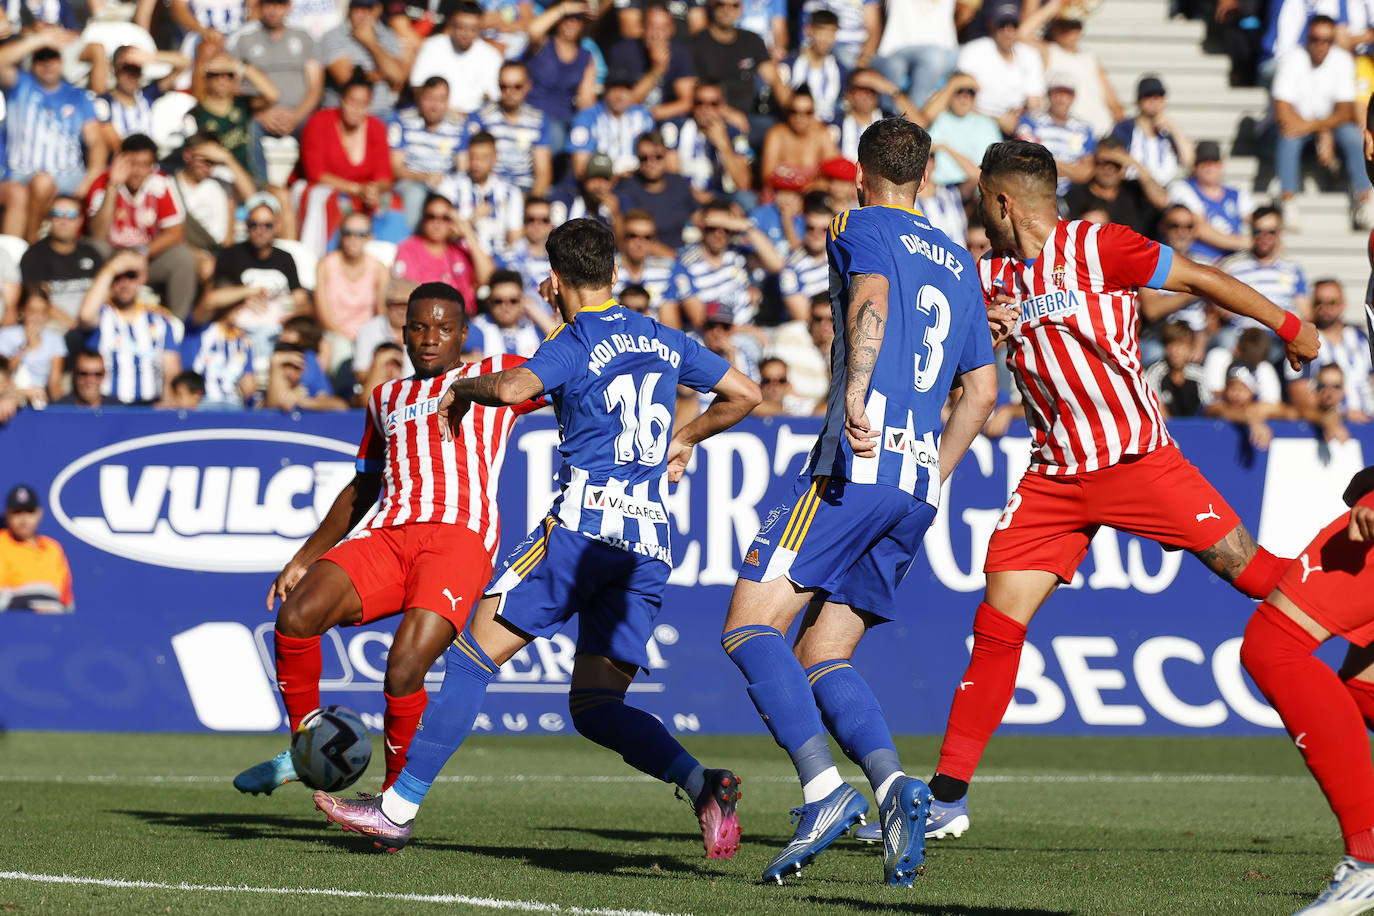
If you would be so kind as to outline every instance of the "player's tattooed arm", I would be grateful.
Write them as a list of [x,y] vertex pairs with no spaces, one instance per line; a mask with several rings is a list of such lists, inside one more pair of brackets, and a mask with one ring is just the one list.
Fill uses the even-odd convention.
[[491,407],[515,406],[538,396],[544,391],[544,385],[532,371],[521,366],[512,369],[461,378],[454,381],[442,397],[438,406],[438,413],[447,415],[449,423],[443,431],[446,436],[460,423],[472,402]]
[[850,300],[845,319],[846,362],[845,377],[846,431],[850,445],[857,457],[872,457],[876,452],[876,435],[870,430],[866,410],[868,393],[885,334],[888,314],[888,279],[880,273],[851,274]]
[[1245,568],[1254,557],[1258,549],[1258,545],[1248,531],[1243,525],[1238,525],[1221,540],[1210,547],[1198,551],[1194,554],[1210,569],[1229,583],[1234,583]]

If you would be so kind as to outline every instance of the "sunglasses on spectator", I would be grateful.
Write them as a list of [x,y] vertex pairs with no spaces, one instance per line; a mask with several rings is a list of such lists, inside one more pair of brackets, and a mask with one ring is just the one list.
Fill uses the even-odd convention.
[[507,90],[516,91],[524,89],[526,84],[522,82],[518,83],[503,83],[499,85],[500,90],[504,91]]
[[817,232],[822,233],[827,231],[829,227],[829,223],[825,223],[821,224],[815,224],[807,225],[805,228],[807,232]]
[[640,154],[638,158],[642,161],[660,161],[666,159],[666,154],[654,152],[654,153]]
[[1172,221],[1164,224],[1164,228],[1167,230],[1184,229],[1193,229],[1196,225],[1192,222],[1182,222]]
[[60,58],[60,52],[55,49],[49,48],[43,48],[34,52],[32,58],[34,62],[42,62],[54,60]]
[[727,227],[719,226],[706,226],[702,229],[704,233],[711,233],[715,232],[728,233],[731,231]]
[[137,76],[142,76],[142,69],[140,66],[131,64],[122,64],[117,67],[117,71],[122,74],[127,74]]
[[370,235],[370,230],[342,229],[340,231],[341,236],[345,237],[364,238]]
[[249,229],[271,229],[275,227],[275,223],[271,221],[248,221],[247,225]]
[[426,212],[423,219],[437,221],[451,221],[452,217],[451,214],[442,212]]
[[[974,89],[966,87],[962,87],[955,90],[955,95],[975,95],[976,93]],[[865,86],[860,88],[866,88]]]
[[210,78],[223,77],[231,77],[238,75],[233,71],[208,71],[206,76]]
[[73,208],[54,208],[50,210],[50,217],[58,219],[77,219],[81,217],[81,213],[79,209]]
[[1331,45],[1334,41],[1334,37],[1329,37],[1309,36],[1308,43],[1314,45]]
[[74,376],[80,378],[102,378],[107,374],[104,369],[98,370],[74,370]]
[[716,107],[722,104],[721,98],[694,98],[694,104],[698,106],[709,107]]
[[518,297],[513,298],[488,298],[488,304],[492,306],[503,305],[517,305],[522,303],[522,299]]
[[785,374],[780,376],[762,376],[762,384],[787,384],[788,378]]
[[625,235],[626,240],[633,240],[652,241],[654,237],[652,233],[631,233],[627,232]]
[[1264,229],[1256,228],[1252,231],[1254,235],[1259,236],[1278,235],[1280,230],[1276,228],[1270,229]]
[[138,272],[134,271],[127,271],[114,276],[115,281],[135,280],[139,278]]
[[1343,303],[1338,299],[1319,299],[1315,301],[1315,305],[1319,306],[1334,305],[1339,305]]
[[525,224],[546,223],[551,223],[551,216],[526,216],[524,220]]
[[792,116],[809,116],[814,114],[814,108],[801,108],[795,107],[790,110],[789,114]]
[[1320,382],[1316,384],[1316,388],[1319,390],[1340,389],[1344,387],[1342,383],[1332,383]]

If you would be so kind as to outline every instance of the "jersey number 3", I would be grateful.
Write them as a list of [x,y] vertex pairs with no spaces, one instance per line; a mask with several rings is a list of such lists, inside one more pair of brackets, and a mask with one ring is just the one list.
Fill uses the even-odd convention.
[[923,341],[926,353],[916,352],[914,359],[914,386],[917,391],[927,392],[936,384],[944,359],[943,341],[947,338],[950,327],[950,307],[947,298],[939,288],[931,285],[923,285],[919,290],[916,305],[917,310],[924,314],[933,314],[933,323],[925,329]]
[[654,400],[654,391],[662,373],[647,373],[636,388],[633,374],[617,375],[608,385],[604,393],[607,412],[620,411],[621,429],[614,442],[616,463],[625,464],[635,461],[648,466],[656,466],[663,460],[673,420],[673,416],[666,406]]

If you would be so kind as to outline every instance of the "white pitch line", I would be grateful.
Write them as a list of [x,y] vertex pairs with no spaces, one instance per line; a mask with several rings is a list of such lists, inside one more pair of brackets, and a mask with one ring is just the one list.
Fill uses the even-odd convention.
[[86,885],[123,889],[141,889],[220,893],[250,893],[280,895],[308,895],[330,897],[376,899],[423,903],[452,904],[498,910],[514,910],[523,912],[569,914],[573,916],[671,916],[652,911],[615,909],[595,909],[527,901],[484,898],[447,894],[428,895],[314,888],[288,888],[218,885],[175,884],[145,881],[80,877],[67,875],[47,875],[13,871],[0,871],[0,880],[22,881],[53,884]]

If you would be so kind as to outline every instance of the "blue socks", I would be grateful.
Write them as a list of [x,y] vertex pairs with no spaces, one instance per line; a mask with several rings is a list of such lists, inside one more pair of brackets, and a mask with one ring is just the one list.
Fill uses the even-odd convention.
[[811,666],[806,673],[826,727],[837,740],[848,758],[862,767],[881,804],[894,775],[903,774],[897,753],[877,699],[868,684],[846,659],[833,659]]
[[466,629],[455,640],[446,653],[446,674],[440,693],[428,705],[408,752],[406,765],[387,795],[394,795],[417,807],[423,800],[443,766],[466,738],[480,710],[487,688],[499,668],[478,645]]
[[668,732],[659,720],[642,710],[624,705],[624,692],[608,689],[580,689],[569,691],[569,706],[574,726],[581,735],[598,744],[620,754],[627,764],[651,776],[680,786],[694,802],[704,785],[704,768]]
[[822,799],[841,784],[806,675],[779,631],[770,626],[749,625],[723,633],[721,644],[748,681],[748,691],[755,706],[776,741],[791,757],[802,782],[806,803]]

